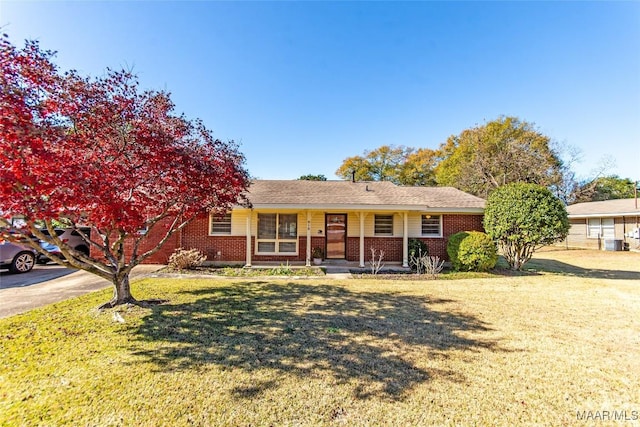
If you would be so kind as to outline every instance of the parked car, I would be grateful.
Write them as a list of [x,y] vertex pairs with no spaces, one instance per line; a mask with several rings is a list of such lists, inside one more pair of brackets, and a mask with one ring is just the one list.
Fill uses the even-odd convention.
[[[50,256],[46,256],[42,254],[38,253],[37,258],[37,262],[40,264],[46,264],[51,261],[52,257],[57,256],[62,258],[63,256],[58,246],[55,245],[42,240],[40,240],[40,246],[52,255]],[[54,231],[58,237],[66,230],[62,229],[55,229]],[[46,229],[42,229],[41,231],[45,236],[50,236],[50,232]]]
[[[88,256],[90,253],[89,245],[78,232],[78,231],[72,228],[63,229],[63,233],[59,234],[59,238],[65,243],[69,245],[72,248]],[[90,237],[91,229],[90,227],[79,227],[80,231],[87,236]]]
[[52,244],[41,240],[39,245],[48,252],[48,255],[44,255],[40,253],[37,254],[37,262],[40,264],[46,264],[56,258],[64,259],[64,256],[60,250],[58,246]]
[[36,261],[36,251],[30,247],[0,239],[0,268],[7,268],[14,273],[25,273],[31,271]]
[[[83,253],[88,256],[89,254],[89,245],[85,241],[77,230],[72,228],[59,228],[54,231],[61,240],[72,248],[78,251]],[[91,228],[87,227],[81,227],[80,231],[86,235],[90,237]],[[41,230],[45,235],[49,235],[48,230]],[[59,248],[55,247],[56,248],[59,253]],[[55,248],[50,248],[53,250]]]

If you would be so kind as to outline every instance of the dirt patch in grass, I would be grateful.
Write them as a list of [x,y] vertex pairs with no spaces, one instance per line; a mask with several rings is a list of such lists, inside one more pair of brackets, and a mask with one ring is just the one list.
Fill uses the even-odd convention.
[[[96,312],[95,307],[107,297],[108,291],[95,293],[0,321],[0,425],[125,425],[148,426],[205,425],[240,426],[296,425],[305,426],[363,425],[583,425],[580,416],[615,411],[632,416],[640,407],[640,283],[624,274],[640,272],[640,263],[633,263],[626,273],[589,276],[586,270],[606,270],[615,260],[588,262],[584,254],[549,251],[535,259],[543,267],[548,260],[572,265],[578,273],[562,275],[547,270],[520,276],[420,281],[354,280],[271,280],[265,279],[149,278],[132,284],[135,296],[141,299],[160,298],[170,302],[147,309],[121,306],[117,311],[124,322],[117,321],[112,311]],[[630,255],[622,265],[639,258]]]

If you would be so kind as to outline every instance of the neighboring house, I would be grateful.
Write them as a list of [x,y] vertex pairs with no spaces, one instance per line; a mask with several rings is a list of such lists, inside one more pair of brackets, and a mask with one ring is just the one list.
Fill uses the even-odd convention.
[[607,250],[638,249],[640,244],[640,210],[635,198],[629,199],[618,199],[602,201],[580,203],[568,206],[567,210],[571,227],[565,244],[570,247],[578,247]]
[[249,266],[263,262],[290,262],[310,264],[312,249],[320,246],[328,262],[341,260],[358,263],[362,267],[371,259],[371,248],[384,252],[384,262],[408,265],[408,240],[416,237],[428,245],[430,254],[446,259],[446,246],[449,235],[460,231],[483,230],[482,222],[485,200],[450,187],[402,187],[389,182],[314,181],[297,180],[257,180],[252,183],[246,195],[251,207],[237,206],[224,216],[204,215],[197,218],[148,262],[166,262],[170,254],[178,247],[198,249],[206,255],[208,260],[224,264],[241,264]]

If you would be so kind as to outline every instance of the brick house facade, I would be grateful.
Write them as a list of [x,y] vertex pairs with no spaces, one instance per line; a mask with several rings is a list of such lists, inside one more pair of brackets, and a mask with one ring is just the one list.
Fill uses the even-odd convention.
[[[321,248],[326,263],[340,260],[359,263],[362,267],[370,258],[371,247],[385,252],[384,263],[408,265],[408,239],[420,239],[428,245],[430,254],[447,260],[446,246],[449,236],[460,231],[483,231],[482,222],[485,200],[449,187],[403,187],[387,182],[310,181],[253,181],[247,194],[250,205],[236,206],[226,216],[200,215],[164,245],[162,249],[145,262],[152,263],[165,263],[176,248],[199,249],[213,263],[250,265],[271,262],[310,263],[313,248]],[[154,244],[154,235],[149,235],[149,244]]]

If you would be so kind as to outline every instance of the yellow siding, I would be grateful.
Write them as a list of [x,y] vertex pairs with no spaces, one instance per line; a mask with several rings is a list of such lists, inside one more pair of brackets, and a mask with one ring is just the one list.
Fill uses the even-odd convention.
[[[310,228],[311,236],[325,236],[325,216],[324,212],[311,212],[311,223]],[[305,226],[303,235],[306,236],[306,226]],[[321,232],[320,234],[318,233],[319,229]],[[306,214],[304,214],[304,215],[306,219]]]
[[231,236],[242,236],[246,235],[246,218],[250,211],[246,210],[233,210],[231,217]]
[[399,237],[403,236],[404,228],[404,215],[402,214],[394,214],[393,219],[394,224],[393,225],[393,236],[395,237]]
[[408,237],[420,237],[422,233],[422,214],[410,213],[408,216]]
[[360,230],[360,216],[356,213],[349,213],[347,216],[347,236],[352,237],[359,236]]
[[[360,234],[360,213],[353,212],[348,214],[348,218],[347,231],[348,237],[358,237]],[[374,231],[374,223],[375,213],[365,213],[365,219],[364,226],[365,236],[372,236]]]

